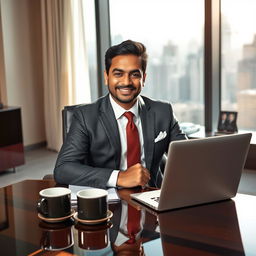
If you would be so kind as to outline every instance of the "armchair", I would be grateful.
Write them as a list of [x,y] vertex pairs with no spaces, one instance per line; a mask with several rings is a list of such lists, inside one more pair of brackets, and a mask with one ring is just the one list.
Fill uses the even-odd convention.
[[[70,128],[72,122],[72,118],[74,113],[74,111],[76,108],[77,107],[83,105],[81,104],[79,105],[77,105],[65,106],[63,110],[62,111],[62,129],[63,143],[65,140],[67,135]],[[50,180],[54,179],[53,174],[48,174],[43,177],[43,180]]]

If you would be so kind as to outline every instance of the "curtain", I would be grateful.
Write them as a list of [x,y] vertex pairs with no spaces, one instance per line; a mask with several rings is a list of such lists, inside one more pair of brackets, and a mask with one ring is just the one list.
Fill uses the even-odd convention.
[[[78,4],[83,7],[82,0],[41,0],[42,22],[43,52],[44,94],[45,125],[47,145],[49,149],[58,151],[62,144],[62,128],[61,111],[65,105],[73,105],[82,102],[77,100],[76,95],[80,95],[78,83],[82,83],[86,89],[86,95],[84,103],[90,101],[90,94],[89,71],[87,63],[87,57],[85,40],[80,40],[85,38],[84,22],[83,15],[83,8],[74,8]],[[83,71],[83,77],[79,76],[81,68]],[[81,34],[77,35],[77,29]]]
[[4,53],[3,43],[2,26],[1,8],[1,2],[0,5],[0,103],[7,105],[7,94],[6,89],[5,72]]

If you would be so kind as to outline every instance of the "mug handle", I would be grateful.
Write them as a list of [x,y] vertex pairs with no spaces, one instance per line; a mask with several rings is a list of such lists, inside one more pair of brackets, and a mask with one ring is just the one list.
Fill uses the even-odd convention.
[[48,211],[44,211],[45,207],[44,207],[47,203],[46,199],[45,198],[41,198],[37,203],[37,208],[38,212],[44,215],[47,215],[48,213]]
[[49,236],[49,232],[48,231],[44,231],[41,238],[40,242],[41,248],[46,249],[47,249],[47,243],[48,245],[50,240]]

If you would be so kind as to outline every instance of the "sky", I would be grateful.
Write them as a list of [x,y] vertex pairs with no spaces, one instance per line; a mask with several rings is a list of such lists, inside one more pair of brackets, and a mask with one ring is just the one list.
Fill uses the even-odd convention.
[[252,43],[253,37],[256,32],[256,25],[255,27],[256,21],[255,17],[256,9],[256,0],[222,0],[222,4],[221,7],[222,13],[227,19],[231,26],[232,38],[231,42],[233,42],[231,46],[235,48],[240,47],[245,44]]
[[[152,48],[156,48],[165,44],[168,40],[172,40],[173,42],[181,47],[191,41],[197,41],[200,45],[203,34],[204,20],[204,0],[120,0],[110,0],[111,34],[121,34],[124,39],[131,38],[144,42],[147,38],[151,39],[147,43]],[[256,32],[255,22],[256,4],[256,0],[221,0],[221,11],[231,25],[232,38],[231,43],[231,47],[238,48],[244,44],[251,43]]]
[[151,48],[156,48],[164,45],[170,40],[174,43],[182,47],[183,42],[187,44],[190,40],[200,41],[197,43],[201,44],[204,21],[204,0],[128,0],[130,1],[122,0],[110,0],[111,33],[112,35],[121,34],[125,40],[129,38],[134,40],[143,42],[148,38],[147,45]]

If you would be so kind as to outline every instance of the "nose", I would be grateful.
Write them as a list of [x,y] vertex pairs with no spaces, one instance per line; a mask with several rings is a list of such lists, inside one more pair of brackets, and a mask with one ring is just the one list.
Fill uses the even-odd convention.
[[130,75],[129,74],[125,74],[123,77],[123,79],[122,83],[125,85],[129,85],[131,82]]

